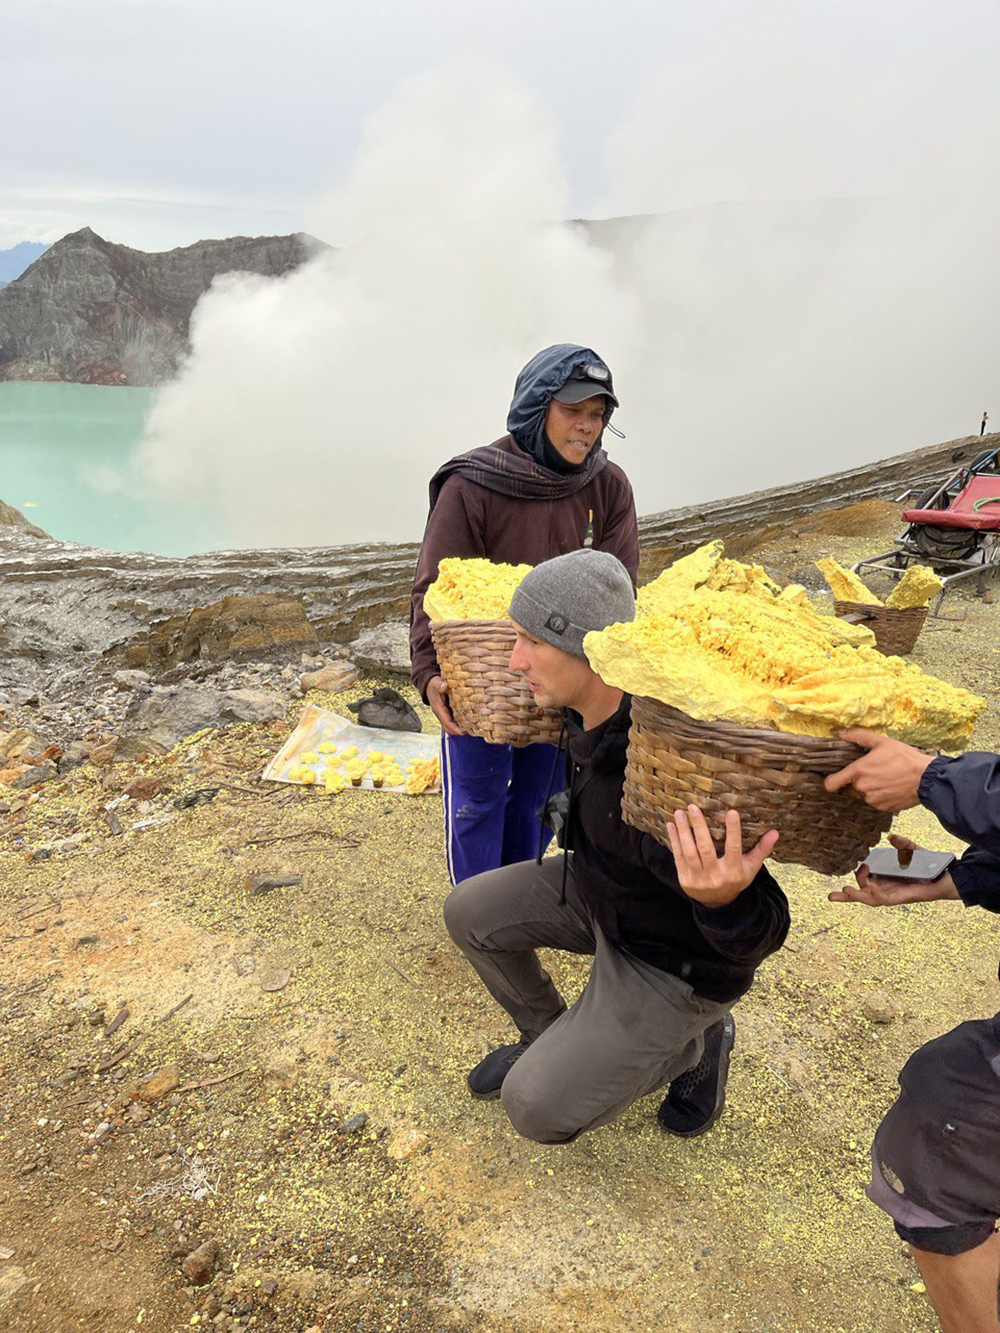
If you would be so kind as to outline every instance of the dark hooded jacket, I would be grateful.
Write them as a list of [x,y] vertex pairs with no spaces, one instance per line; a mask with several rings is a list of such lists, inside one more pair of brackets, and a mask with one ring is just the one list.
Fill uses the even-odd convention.
[[600,726],[584,731],[579,715],[569,710],[565,713],[568,742],[566,786],[569,796],[563,842],[571,856],[577,889],[606,937],[628,953],[688,982],[698,995],[720,1002],[732,1002],[750,988],[756,967],[783,944],[790,922],[788,903],[779,885],[765,868],[733,902],[721,908],[705,908],[681,890],[672,853],[649,835],[624,824],[621,808],[632,697],[626,694],[617,712]]
[[951,876],[966,906],[977,905],[1000,914],[1000,755],[983,752],[969,752],[956,758],[939,755],[925,770],[918,788],[918,798],[953,835],[971,844],[960,860],[951,867]]
[[561,344],[538,353],[519,374],[508,417],[509,434],[488,445],[451,459],[436,472],[430,483],[430,510],[418,560],[411,601],[411,676],[425,700],[427,683],[439,670],[423,605],[424,592],[437,577],[439,561],[447,557],[486,558],[495,562],[535,564],[587,545],[610,552],[622,561],[636,585],[639,559],[637,519],[631,487],[623,471],[609,460],[599,440],[581,466],[557,471],[539,461],[545,454],[544,423],[551,398],[579,366],[593,362],[604,364],[592,349]]

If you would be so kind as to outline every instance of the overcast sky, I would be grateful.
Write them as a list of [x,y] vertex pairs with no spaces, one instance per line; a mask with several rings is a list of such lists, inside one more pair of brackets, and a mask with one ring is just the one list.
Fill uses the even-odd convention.
[[[898,196],[918,190],[965,193],[971,203],[995,183],[1000,115],[1000,6],[990,0],[765,0],[657,0],[554,0],[373,0],[281,0],[0,0],[0,247],[25,239],[51,240],[86,223],[113,240],[153,250],[210,236],[288,232],[308,226],[316,200],[347,176],[369,117],[407,76],[469,52],[524,83],[552,114],[570,214],[591,216],[670,209],[722,200]],[[476,95],[492,96],[489,77]]]
[[[132,471],[92,478],[103,489],[127,486],[182,508],[198,493],[219,517],[216,545],[303,544],[420,536],[428,476],[445,457],[501,435],[515,370],[548,341],[593,345],[614,368],[626,440],[608,444],[630,473],[641,513],[819,474],[976,430],[984,406],[994,414],[1000,330],[1000,4],[995,0],[501,0],[237,0],[0,0],[0,248],[22,239],[52,240],[87,223],[110,240],[156,251],[210,237],[308,230],[336,247],[280,281],[233,274],[216,283],[194,312],[191,353],[176,380],[159,394]],[[556,219],[661,214],[588,241]]]

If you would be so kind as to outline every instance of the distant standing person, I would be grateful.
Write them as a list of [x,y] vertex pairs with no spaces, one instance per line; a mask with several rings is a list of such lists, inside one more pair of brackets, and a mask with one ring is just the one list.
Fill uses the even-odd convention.
[[984,410],[982,418],[980,435],[981,437],[985,434],[989,416],[988,412]]
[[413,682],[442,725],[442,779],[448,870],[453,885],[485,871],[534,858],[552,835],[537,817],[555,767],[556,747],[542,743],[514,749],[462,733],[455,722],[433,647],[423,597],[445,557],[486,558],[496,562],[537,565],[553,557],[588,546],[612,553],[624,564],[635,586],[639,559],[637,521],[632,489],[626,476],[602,448],[602,435],[618,403],[609,366],[590,348],[563,343],[542,349],[519,372],[507,419],[508,435],[445,462],[431,478],[429,514],[412,591],[411,672]]

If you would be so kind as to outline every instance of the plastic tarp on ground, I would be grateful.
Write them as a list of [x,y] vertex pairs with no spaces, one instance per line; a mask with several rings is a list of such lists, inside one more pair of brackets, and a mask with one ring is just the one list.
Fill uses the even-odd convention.
[[[262,780],[313,786],[318,791],[324,791],[322,778],[327,756],[319,754],[317,763],[303,766],[301,758],[303,753],[318,752],[320,744],[329,743],[340,749],[357,745],[360,757],[373,750],[395,759],[403,771],[411,760],[429,761],[438,757],[440,741],[437,736],[378,728],[363,727],[340,715],[309,705],[304,710],[297,726],[263,771]],[[290,771],[299,767],[311,767],[317,776],[316,784],[301,784],[288,776]],[[365,772],[360,789],[375,790],[370,772]],[[394,786],[383,785],[378,791],[405,793],[405,787],[401,784]],[[440,791],[439,782],[427,790]]]

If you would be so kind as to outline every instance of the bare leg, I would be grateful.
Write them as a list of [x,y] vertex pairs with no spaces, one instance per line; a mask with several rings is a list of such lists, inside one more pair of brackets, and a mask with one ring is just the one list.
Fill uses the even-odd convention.
[[967,1252],[952,1257],[911,1247],[911,1252],[920,1270],[944,1333],[1000,1333],[997,1296],[1000,1277],[1000,1239],[995,1233],[986,1242]]

